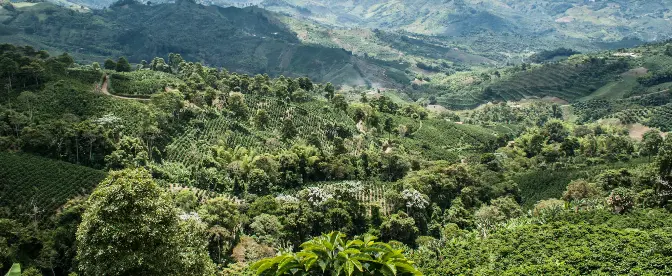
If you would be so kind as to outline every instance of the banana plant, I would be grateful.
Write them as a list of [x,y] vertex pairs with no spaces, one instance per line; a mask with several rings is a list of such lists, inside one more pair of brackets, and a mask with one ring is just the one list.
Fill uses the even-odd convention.
[[21,268],[19,263],[14,263],[8,272],[5,276],[20,276],[21,274]]
[[252,268],[258,276],[305,275],[355,276],[366,275],[401,276],[411,275],[415,276],[422,275],[403,254],[401,250],[396,250],[386,243],[376,242],[376,237],[369,235],[364,236],[362,240],[357,239],[346,242],[344,233],[332,232],[313,239],[301,245],[302,250],[297,253],[283,253],[275,257],[262,260],[254,264]]

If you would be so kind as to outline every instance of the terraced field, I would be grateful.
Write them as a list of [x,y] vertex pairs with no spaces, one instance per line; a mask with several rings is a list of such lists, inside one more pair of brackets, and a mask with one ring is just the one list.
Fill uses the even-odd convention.
[[655,108],[650,114],[650,118],[646,125],[658,128],[663,131],[672,131],[672,104],[667,104],[667,105]]
[[166,87],[175,87],[184,82],[174,75],[162,72],[146,70],[137,70],[139,71],[127,72],[114,72],[109,75],[110,80],[109,85],[110,93],[122,96],[141,96],[148,97],[155,93],[164,91]]
[[255,97],[248,94],[246,101],[249,111],[253,114],[260,110],[266,111],[269,119],[267,126],[262,130],[257,128],[250,122],[240,121],[228,116],[220,116],[212,118],[204,117],[200,118],[201,125],[191,128],[183,135],[168,146],[168,152],[169,160],[182,162],[186,164],[197,164],[212,145],[216,144],[220,141],[232,148],[239,146],[254,149],[258,152],[275,152],[289,145],[280,141],[280,133],[285,118],[291,118],[297,133],[296,139],[308,140],[310,138],[317,138],[322,145],[322,149],[329,153],[334,149],[330,138],[356,133],[355,122],[343,112],[330,107],[326,102],[312,101],[307,103],[287,104],[275,98]]
[[105,176],[104,172],[85,167],[63,162],[25,154],[0,153],[0,206],[7,207],[12,216],[24,218],[38,218],[47,217],[72,198],[90,193]]
[[552,64],[548,64],[538,68],[516,74],[507,79],[495,83],[489,87],[492,91],[491,95],[492,99],[508,101],[515,101],[526,98],[552,96],[560,98],[567,101],[575,101],[593,93],[616,78],[621,72],[627,68],[627,64],[623,64],[619,62],[588,62],[586,63],[573,65],[564,63]]

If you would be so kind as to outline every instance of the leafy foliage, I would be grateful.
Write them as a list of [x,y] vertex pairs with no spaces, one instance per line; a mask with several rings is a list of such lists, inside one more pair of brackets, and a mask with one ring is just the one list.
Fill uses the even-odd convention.
[[[141,274],[179,274],[186,273],[198,275],[211,275],[213,268],[212,262],[205,254],[205,245],[203,237],[199,235],[198,222],[189,221],[179,222],[177,215],[177,210],[173,207],[169,198],[160,190],[146,170],[127,170],[110,173],[88,200],[88,206],[77,232],[78,249],[77,254],[81,271],[86,275],[108,274],[112,275]],[[143,225],[140,229],[136,225]]]
[[256,263],[251,267],[259,275],[297,275],[311,275],[317,273],[324,273],[328,271],[333,275],[366,275],[370,274],[393,275],[422,275],[413,265],[413,262],[408,261],[401,251],[393,249],[390,245],[376,241],[374,236],[366,236],[361,240],[345,240],[345,234],[333,232],[316,238],[301,245],[302,250],[296,254],[286,253],[274,258],[266,259]]

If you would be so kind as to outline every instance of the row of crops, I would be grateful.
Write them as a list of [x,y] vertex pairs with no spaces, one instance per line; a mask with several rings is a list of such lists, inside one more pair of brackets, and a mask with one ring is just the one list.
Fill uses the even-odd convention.
[[356,133],[355,122],[342,111],[327,107],[327,103],[315,101],[297,104],[287,104],[277,99],[250,95],[246,95],[246,102],[250,114],[254,114],[259,110],[264,110],[268,116],[268,124],[263,128],[258,128],[249,120],[241,120],[231,116],[223,115],[213,118],[203,116],[198,120],[200,123],[192,127],[167,147],[169,160],[191,165],[197,164],[206,157],[211,146],[220,142],[232,148],[239,146],[255,149],[258,153],[273,152],[289,147],[292,143],[282,143],[280,135],[285,118],[290,118],[296,130],[296,139],[317,139],[325,152],[330,152],[334,149],[332,138],[348,133],[352,134]]
[[147,70],[139,70],[131,72],[119,72],[109,73],[110,81],[108,85],[111,93],[123,96],[149,96],[155,93],[163,91],[167,87],[175,87],[184,82],[175,75],[163,72]]
[[525,98],[534,97],[555,96],[569,101],[577,99],[592,93],[612,80],[627,67],[627,64],[614,63],[612,64],[588,63],[575,65],[559,63],[546,65],[540,68],[524,72],[517,74],[506,80],[497,82],[490,87],[494,96],[506,101],[516,101]]
[[0,206],[7,207],[13,216],[26,218],[35,216],[46,217],[52,213],[70,199],[79,195],[89,194],[105,176],[104,172],[85,167],[63,162],[25,154],[0,153]]
[[299,189],[284,192],[296,196],[303,190],[308,189],[318,189],[327,194],[334,195],[339,189],[341,190],[345,189],[349,192],[354,193],[355,199],[364,204],[367,208],[368,215],[371,215],[373,210],[372,207],[374,206],[378,207],[381,214],[388,217],[394,209],[387,200],[385,196],[386,191],[391,188],[389,186],[390,183],[375,181],[342,181],[340,182],[325,182],[309,184]]
[[659,128],[660,130],[668,132],[668,131],[672,131],[672,103],[664,106],[658,107],[652,110],[649,121],[648,121],[647,125],[653,127]]
[[473,125],[459,124],[440,119],[433,119],[423,120],[421,125],[416,121],[405,117],[395,116],[395,120],[402,124],[417,125],[417,129],[410,137],[399,140],[405,148],[415,152],[422,152],[423,157],[435,160],[450,160],[457,161],[463,154],[476,151],[487,144],[494,142],[498,136],[517,133],[517,128],[503,127],[487,128],[480,126]]
[[103,72],[90,69],[91,68],[69,68],[67,74],[69,78],[76,79],[84,83],[91,84],[98,83],[102,80]]
[[[333,137],[349,137],[359,132],[356,128],[356,124],[345,112],[332,108],[329,104],[319,101],[312,101],[304,103],[288,104],[277,99],[250,95],[246,95],[246,102],[250,114],[254,114],[259,110],[264,110],[268,115],[268,124],[263,130],[253,125],[252,120],[242,120],[226,115],[214,117],[202,117],[189,129],[167,147],[168,160],[189,165],[196,165],[208,156],[211,146],[221,142],[230,148],[240,146],[254,150],[258,153],[276,152],[294,144],[282,141],[281,132],[285,119],[290,118],[297,132],[295,139],[320,143],[320,149],[330,154],[334,150]],[[399,143],[412,152],[420,153],[431,159],[458,160],[464,152],[475,152],[481,147],[492,142],[502,135],[513,134],[517,131],[511,128],[488,129],[480,126],[460,125],[440,119],[430,119],[421,121],[402,116],[385,114],[384,117],[392,117],[395,126],[404,125],[410,130],[406,137],[396,137]],[[364,139],[377,139],[376,136],[364,135]]]
[[618,119],[622,124],[628,124],[641,123],[648,126],[658,128],[663,131],[672,131],[672,98],[670,92],[664,91],[641,96],[637,96],[625,99],[607,100],[592,100],[575,103],[572,106],[574,113],[579,116],[580,122],[604,119]]

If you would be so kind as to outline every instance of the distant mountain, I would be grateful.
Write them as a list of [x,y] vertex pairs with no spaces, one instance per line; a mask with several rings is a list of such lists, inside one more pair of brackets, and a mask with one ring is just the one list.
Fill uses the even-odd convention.
[[[302,42],[349,49],[359,53],[364,52],[370,56],[379,56],[381,48],[392,47],[391,55],[402,53],[419,46],[414,44],[412,48],[397,44],[400,40],[379,42],[392,37],[384,32],[395,32],[392,36],[400,34],[416,40],[451,49],[459,48],[461,53],[453,53],[449,50],[439,50],[448,54],[440,58],[452,62],[464,62],[464,53],[487,58],[467,58],[467,64],[476,60],[487,63],[493,60],[499,63],[519,63],[527,56],[539,51],[555,49],[561,47],[574,49],[582,52],[632,47],[647,41],[663,40],[672,37],[672,0],[565,0],[561,1],[533,0],[302,0],[194,0],[197,4],[241,7],[256,6],[285,15],[300,23],[288,26],[295,32],[307,34],[300,38]],[[101,8],[113,4],[114,0],[50,0],[66,5],[73,3],[95,8]],[[322,31],[331,28],[337,30],[352,28],[373,31],[377,31],[375,37],[348,34],[345,40],[342,34]],[[351,43],[375,45],[375,49],[362,50],[360,46]],[[172,0],[142,1],[146,3],[172,2]],[[425,54],[420,58],[429,58]]]
[[320,22],[344,26],[367,26],[373,28],[391,28],[426,34],[459,36],[483,32],[540,36],[551,36],[606,41],[616,41],[628,37],[633,37],[643,40],[657,40],[671,36],[672,2],[665,0],[600,0],[596,1],[578,0],[551,1],[541,0],[363,0],[359,1],[327,0],[266,0],[261,5],[267,9],[305,16]]
[[[560,1],[536,0],[194,0],[205,5],[233,6],[240,7],[255,5],[274,11],[307,18],[334,26],[392,29],[400,29],[411,32],[430,35],[460,36],[480,34],[484,32],[510,36],[521,35],[529,37],[553,37],[559,39],[579,39],[589,41],[612,42],[628,38],[635,38],[645,41],[661,40],[672,36],[672,1],[664,0],[564,0]],[[68,0],[68,1],[90,7],[104,7],[113,4],[115,0]],[[151,2],[171,2],[171,0],[156,0]]]
[[156,4],[148,5],[126,0],[103,10],[94,10],[60,7],[49,3],[5,5],[0,11],[0,42],[30,45],[57,52],[67,51],[84,61],[100,61],[125,55],[132,63],[150,59],[156,56],[166,56],[172,52],[182,54],[186,59],[198,61],[214,66],[221,66],[233,71],[251,74],[267,73],[271,75],[308,76],[319,81],[329,81],[342,84],[361,85],[389,82],[388,71],[403,75],[403,69],[394,69],[379,61],[355,56],[342,49],[302,44],[296,35],[265,10],[253,7],[242,9],[200,5],[186,1],[170,4]]

